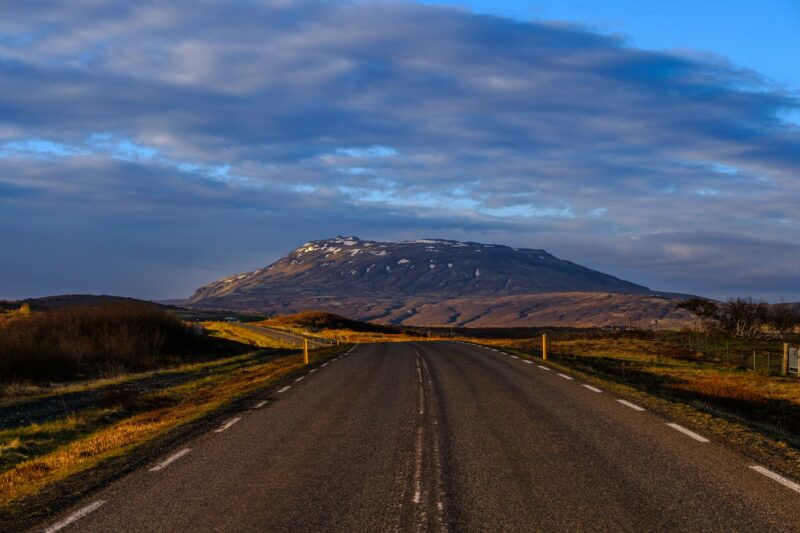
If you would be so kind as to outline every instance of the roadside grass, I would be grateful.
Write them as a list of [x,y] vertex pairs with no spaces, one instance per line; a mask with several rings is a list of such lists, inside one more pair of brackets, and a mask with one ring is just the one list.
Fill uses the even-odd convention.
[[[111,458],[123,455],[161,435],[197,420],[234,401],[269,385],[303,366],[297,352],[275,356],[253,365],[243,365],[241,361],[217,367],[212,374],[193,381],[151,393],[135,394],[121,389],[116,397],[112,394],[106,400],[107,405],[56,421],[0,431],[0,513],[8,514],[16,503],[39,492],[46,487],[94,467]],[[311,362],[327,360],[347,348],[347,346],[311,352]]]
[[325,330],[314,334],[318,336],[347,343],[374,343],[397,342],[418,342],[432,340],[445,340],[438,338],[429,338],[401,333],[393,333],[371,332],[348,330]]
[[169,374],[182,374],[224,372],[234,367],[253,364],[264,351],[226,357],[218,357],[205,361],[178,364],[148,371],[128,373],[122,372],[110,377],[67,382],[63,383],[53,382],[46,384],[38,384],[30,382],[15,381],[3,384],[0,394],[0,407],[12,404],[17,405],[49,397],[81,392],[87,392],[115,385],[121,385],[132,382]]
[[235,323],[213,322],[204,322],[203,325],[206,330],[211,336],[237,342],[244,344],[262,348],[295,348],[285,342],[272,338],[268,336],[259,334],[251,330],[237,326]]

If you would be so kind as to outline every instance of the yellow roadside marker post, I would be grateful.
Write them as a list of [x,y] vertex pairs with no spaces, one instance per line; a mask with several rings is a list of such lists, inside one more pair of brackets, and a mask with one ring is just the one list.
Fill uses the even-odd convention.
[[543,360],[547,360],[547,335],[543,333],[542,338],[542,356]]
[[304,337],[303,356],[304,364],[307,365],[309,364],[308,343],[308,339]]

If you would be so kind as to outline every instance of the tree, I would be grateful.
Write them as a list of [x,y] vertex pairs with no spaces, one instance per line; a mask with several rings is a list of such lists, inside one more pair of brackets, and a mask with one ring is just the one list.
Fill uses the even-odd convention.
[[764,326],[769,324],[770,318],[770,312],[769,305],[763,301],[755,301],[750,297],[745,298],[731,298],[724,304],[720,310],[718,321],[720,329],[733,336],[751,339],[761,338],[765,335]]
[[800,313],[787,303],[781,303],[770,306],[768,323],[775,331],[782,335],[792,331],[798,325],[800,325]]
[[706,332],[715,327],[719,319],[720,309],[717,303],[707,299],[699,297],[692,297],[677,304],[677,308],[686,310],[694,314],[700,321],[700,330]]

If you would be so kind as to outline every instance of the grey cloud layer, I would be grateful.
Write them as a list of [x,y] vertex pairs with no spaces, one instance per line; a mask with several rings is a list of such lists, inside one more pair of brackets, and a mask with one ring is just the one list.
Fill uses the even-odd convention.
[[[2,276],[0,296],[59,291],[59,287],[164,296],[182,295],[210,277],[258,266],[301,241],[337,233],[361,233],[368,237],[435,236],[492,240],[517,245],[544,246],[557,254],[662,288],[716,295],[749,293],[800,299],[797,206],[800,172],[800,130],[779,117],[800,107],[797,96],[729,64],[632,49],[617,37],[600,35],[567,25],[517,22],[442,8],[401,3],[340,3],[307,1],[142,3],[110,6],[86,0],[68,6],[26,3],[0,24],[0,239],[26,252],[0,261],[0,272],[17,272],[19,279]],[[65,264],[58,284],[44,285],[36,268],[19,270],[14,264],[47,261]],[[72,221],[77,229],[59,240],[77,252],[63,260],[46,244],[63,221]],[[116,140],[115,148],[99,147],[90,140],[99,133]],[[113,241],[126,242],[111,261],[102,249]],[[63,148],[42,153],[44,141]]]

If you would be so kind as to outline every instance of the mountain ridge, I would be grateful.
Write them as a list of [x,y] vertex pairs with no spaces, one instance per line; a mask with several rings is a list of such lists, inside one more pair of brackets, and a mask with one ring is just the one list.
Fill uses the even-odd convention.
[[313,296],[348,296],[427,297],[506,296],[537,293],[586,291],[631,294],[651,294],[648,288],[559,258],[542,249],[514,248],[503,245],[436,239],[393,242],[372,241],[351,237],[338,236],[333,238],[306,242],[277,261],[261,269],[224,278],[200,288],[187,301],[194,304],[220,299],[237,300],[280,295]]

